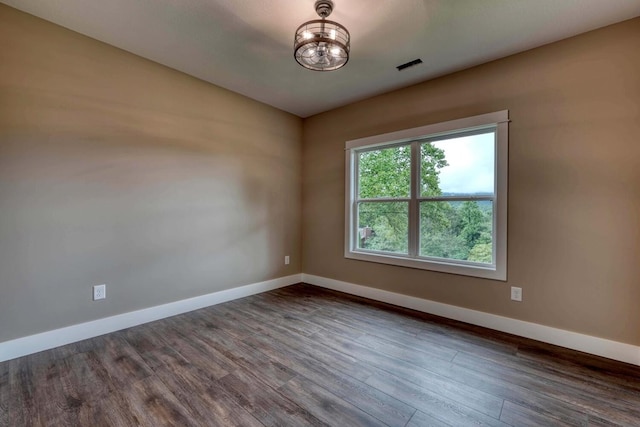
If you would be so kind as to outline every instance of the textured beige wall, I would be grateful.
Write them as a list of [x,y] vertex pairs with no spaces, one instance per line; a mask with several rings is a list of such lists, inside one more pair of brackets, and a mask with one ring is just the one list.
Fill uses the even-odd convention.
[[[635,19],[458,73],[305,119],[303,142],[303,272],[492,313],[637,345],[640,344],[640,121],[640,19]],[[346,140],[504,109],[510,110],[508,283],[344,259],[343,255],[344,203],[344,144]],[[525,301],[518,303],[509,301],[509,286],[522,286]]]
[[[300,272],[301,119],[17,11],[0,4],[0,342],[85,321]],[[107,283],[107,301],[91,302],[91,285]],[[291,255],[291,265],[284,267],[283,256]]]
[[[640,150],[640,18],[316,116],[305,120],[303,159],[300,165],[301,120],[295,117],[0,5],[0,341],[254,282],[300,272],[300,176],[303,172],[303,266],[305,272],[640,345]],[[502,109],[510,109],[509,280],[505,283],[343,259],[344,189],[344,140]],[[91,303],[92,284],[108,283],[108,300]],[[510,303],[508,288],[512,285],[524,287],[524,303]],[[292,255],[292,265],[282,266],[284,254]]]

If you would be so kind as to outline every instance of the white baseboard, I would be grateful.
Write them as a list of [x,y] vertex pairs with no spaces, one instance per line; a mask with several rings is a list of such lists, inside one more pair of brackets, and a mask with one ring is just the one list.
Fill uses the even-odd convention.
[[0,362],[68,344],[146,323],[229,301],[302,282],[302,274],[288,276],[243,286],[148,308],[70,326],[16,339],[0,343]]
[[118,315],[41,333],[0,343],[0,362],[94,337],[142,324],[225,302],[302,282],[440,316],[588,353],[640,366],[640,347],[569,331],[423,299],[318,276],[307,274],[298,274],[252,284]]
[[303,273],[302,281],[309,284],[375,300],[480,326],[563,347],[640,366],[640,347],[560,329],[455,306],[350,283]]

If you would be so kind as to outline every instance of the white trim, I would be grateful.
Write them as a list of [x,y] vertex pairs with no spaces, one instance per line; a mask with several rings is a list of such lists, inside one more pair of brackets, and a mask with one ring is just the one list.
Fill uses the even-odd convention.
[[572,349],[640,366],[640,346],[632,345],[501,316],[391,292],[309,274],[298,274],[243,286],[136,311],[113,316],[0,343],[0,362],[38,352],[142,324],[225,302],[302,282],[444,317]]
[[[345,146],[345,215],[344,258],[393,265],[503,281],[507,281],[507,246],[508,148],[508,135],[509,110],[495,112],[439,123],[346,141]],[[418,197],[419,166],[417,153],[419,140],[465,133],[482,129],[495,129],[495,176],[493,200],[493,264],[489,265],[452,259],[437,259],[418,256],[418,234],[419,230]],[[372,147],[393,146],[412,143],[411,172],[411,196],[409,200],[409,242],[407,254],[380,253],[357,248],[357,200],[358,188],[358,162],[355,158],[361,150],[366,150]],[[389,201],[397,200],[391,197]]]
[[0,362],[102,335],[131,327],[229,301],[302,282],[302,274],[293,275],[256,283],[165,304],[66,327],[8,341],[0,343]]
[[474,310],[382,290],[341,281],[308,274],[302,274],[302,281],[309,284],[355,295],[460,321],[532,339],[559,346],[640,366],[640,347],[628,344],[587,335]]
[[453,274],[470,276],[474,277],[505,281],[506,277],[501,275],[502,270],[496,268],[491,266],[486,266],[479,264],[474,264],[466,265],[461,262],[455,263],[453,262],[449,263],[444,260],[410,258],[386,253],[377,253],[373,252],[369,253],[352,251],[344,254],[345,258],[357,260],[419,269],[442,272]]
[[411,140],[417,137],[426,135],[431,136],[435,136],[438,134],[462,129],[467,130],[486,127],[489,124],[497,124],[509,121],[508,114],[508,109],[500,111],[464,118],[407,129],[346,141],[346,150],[350,150],[354,148],[379,144],[388,144],[392,142],[397,143]]

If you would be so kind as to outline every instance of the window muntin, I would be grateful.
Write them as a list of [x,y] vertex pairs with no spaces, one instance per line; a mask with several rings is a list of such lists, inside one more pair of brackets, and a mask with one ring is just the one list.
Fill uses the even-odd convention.
[[411,195],[411,144],[401,144],[376,148],[367,148],[357,151],[356,157],[357,183],[356,191],[357,227],[356,245],[359,250],[377,252],[383,252],[409,255],[409,202]]
[[508,112],[504,111],[347,142],[347,199],[345,256],[349,258],[497,279],[506,281],[506,200],[507,130]]
[[496,127],[490,127],[476,131],[460,133],[418,143],[420,147],[420,170],[421,194],[419,198],[419,246],[417,256],[470,262],[494,265],[493,222],[493,201],[495,197],[495,169]]

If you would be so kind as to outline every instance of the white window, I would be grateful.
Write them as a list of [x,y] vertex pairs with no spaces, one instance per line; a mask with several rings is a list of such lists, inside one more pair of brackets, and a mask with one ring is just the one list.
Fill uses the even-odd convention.
[[360,260],[501,280],[506,280],[507,223],[508,118],[507,110],[349,141],[346,144],[346,194],[345,257]]

